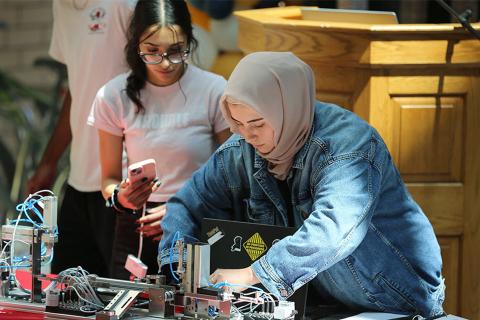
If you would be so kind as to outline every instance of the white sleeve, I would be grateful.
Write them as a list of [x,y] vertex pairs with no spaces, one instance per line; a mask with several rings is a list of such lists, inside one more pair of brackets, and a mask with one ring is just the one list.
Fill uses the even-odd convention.
[[105,131],[116,136],[123,136],[124,126],[122,119],[122,115],[120,110],[121,106],[111,104],[107,100],[105,96],[108,89],[105,85],[98,92],[93,103],[92,108],[87,121],[87,124],[95,127],[100,130]]

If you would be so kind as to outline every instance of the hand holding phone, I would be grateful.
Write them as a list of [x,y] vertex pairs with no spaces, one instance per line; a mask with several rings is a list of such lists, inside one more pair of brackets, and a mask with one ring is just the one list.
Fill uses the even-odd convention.
[[147,201],[152,192],[156,191],[160,185],[160,183],[156,178],[156,167],[154,159],[149,159],[131,164],[128,168],[128,181],[121,182],[117,198],[120,205],[126,208],[135,210],[141,208]]
[[128,168],[128,178],[131,184],[133,184],[138,181],[142,181],[145,182],[154,180],[157,176],[156,171],[156,163],[154,159],[149,159],[131,164]]

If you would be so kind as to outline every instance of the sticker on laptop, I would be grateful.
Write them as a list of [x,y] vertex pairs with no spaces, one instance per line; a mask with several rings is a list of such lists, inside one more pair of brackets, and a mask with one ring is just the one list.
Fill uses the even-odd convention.
[[258,258],[267,250],[267,246],[266,244],[258,232],[257,232],[246,241],[243,245],[244,248],[251,260],[254,261]]
[[243,239],[242,237],[237,235],[237,236],[234,237],[232,246],[231,247],[231,252],[240,252],[241,250]]
[[206,233],[208,238],[207,243],[208,241],[209,245],[212,245],[224,237],[224,233],[217,227],[216,227]]

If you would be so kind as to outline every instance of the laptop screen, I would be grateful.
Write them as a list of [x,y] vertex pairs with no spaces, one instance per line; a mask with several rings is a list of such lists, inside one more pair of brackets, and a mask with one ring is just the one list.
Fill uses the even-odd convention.
[[[219,268],[226,268],[231,269],[244,268],[250,265],[264,255],[272,245],[281,239],[294,233],[297,229],[293,228],[252,223],[224,220],[204,218],[202,223],[201,234],[201,240],[210,244],[210,271],[212,272]],[[295,308],[298,312],[295,319],[303,319],[305,309],[308,285],[305,285],[294,293],[288,300],[295,302]]]

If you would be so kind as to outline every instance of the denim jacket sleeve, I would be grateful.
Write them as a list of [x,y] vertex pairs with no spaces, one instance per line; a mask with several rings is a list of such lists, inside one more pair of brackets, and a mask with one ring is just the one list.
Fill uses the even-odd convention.
[[375,162],[372,155],[352,153],[330,159],[326,164],[319,165],[316,172],[312,172],[312,212],[295,234],[280,241],[271,248],[266,255],[252,264],[253,271],[266,288],[281,299],[285,299],[292,295],[297,289],[314,278],[318,274],[348,256],[359,246],[367,232],[373,213],[381,179],[381,170]]
[[[198,170],[194,173],[192,177],[168,202],[166,208],[167,213],[161,223],[161,227],[163,231],[163,236],[159,246],[159,257],[160,267],[170,262],[170,250],[174,235],[178,231],[180,234],[180,238],[184,238],[188,242],[199,237],[200,227],[202,218],[207,217],[221,219],[231,219],[230,214],[231,203],[232,201],[225,173],[223,154],[220,149]],[[174,251],[172,261],[178,261],[177,252]]]

